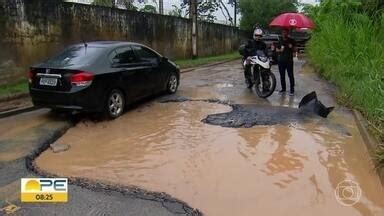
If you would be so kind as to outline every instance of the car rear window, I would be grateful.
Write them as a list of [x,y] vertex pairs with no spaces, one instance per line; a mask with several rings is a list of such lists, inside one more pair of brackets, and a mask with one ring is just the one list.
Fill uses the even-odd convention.
[[55,57],[48,59],[46,63],[53,67],[75,66],[80,66],[89,65],[101,55],[105,49],[104,47],[100,47],[88,46],[80,45],[82,46],[73,46],[66,49]]

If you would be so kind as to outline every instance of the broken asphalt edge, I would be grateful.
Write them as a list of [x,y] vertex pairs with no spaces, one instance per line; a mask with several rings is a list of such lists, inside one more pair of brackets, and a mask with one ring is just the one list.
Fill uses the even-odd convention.
[[[177,199],[167,194],[162,192],[158,192],[148,191],[144,189],[134,186],[129,186],[114,184],[103,183],[99,181],[91,180],[86,178],[74,177],[68,177],[68,181],[70,184],[78,186],[92,191],[101,192],[109,192],[111,191],[118,192],[124,195],[132,196],[136,198],[141,199],[152,201],[159,202],[169,211],[172,213],[180,214],[180,212],[175,212],[167,206],[167,203],[176,203],[181,205],[183,210],[186,215],[193,216],[201,216],[204,214],[202,212],[189,206],[187,203]],[[39,176],[44,177],[63,177],[61,176],[55,175],[47,172],[41,169],[36,165],[35,160],[39,155],[50,147],[50,144],[54,143],[54,142],[67,132],[67,130],[71,128],[77,124],[72,121],[67,124],[59,129],[50,134],[40,143],[39,147],[31,152],[25,159],[26,168],[30,171]]]
[[[363,141],[369,152],[371,156],[374,154],[379,145],[379,143],[369,132],[367,128],[368,127],[368,123],[367,122],[360,112],[355,109],[352,110],[354,118]],[[382,185],[384,186],[384,171],[380,171],[379,169],[375,169],[376,172],[380,179]]]

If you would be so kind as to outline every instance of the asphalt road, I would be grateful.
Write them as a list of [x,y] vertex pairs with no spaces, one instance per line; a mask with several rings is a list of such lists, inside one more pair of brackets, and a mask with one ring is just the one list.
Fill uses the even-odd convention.
[[[215,66],[198,68],[182,75],[181,85],[177,95],[163,96],[142,103],[117,120],[104,122],[94,121],[86,116],[67,117],[50,114],[48,110],[39,110],[6,118],[0,120],[0,207],[9,207],[11,203],[18,207],[14,213],[18,215],[188,215],[200,214],[192,208],[196,208],[208,215],[253,215],[257,212],[262,215],[368,215],[379,216],[384,212],[383,189],[374,173],[373,168],[350,111],[335,102],[336,88],[308,70],[302,70],[304,61],[296,61],[295,68],[297,87],[296,95],[292,97],[275,93],[266,100],[257,97],[255,93],[245,88],[240,62],[235,61]],[[69,202],[64,204],[26,204],[20,202],[20,177],[52,175],[72,176],[69,191]],[[327,120],[312,114],[298,115],[297,107],[302,97],[313,90],[317,92],[319,99],[327,106],[337,107]],[[340,181],[351,178],[360,185],[362,196],[356,205],[344,206],[334,195]],[[70,149],[58,155],[47,149],[33,164],[27,163],[36,173],[26,168],[26,158],[31,158],[66,131],[56,142],[70,144]],[[273,67],[278,81],[279,76]]]

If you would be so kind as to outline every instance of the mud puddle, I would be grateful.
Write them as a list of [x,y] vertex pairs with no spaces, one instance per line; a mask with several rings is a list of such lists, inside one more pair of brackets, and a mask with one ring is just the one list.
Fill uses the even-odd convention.
[[[68,151],[57,153],[48,150],[35,160],[38,167],[48,172],[62,176],[82,177],[127,185],[135,185],[148,190],[163,192],[186,202],[191,206],[199,209],[206,215],[308,215],[343,215],[347,216],[360,215],[384,215],[384,194],[379,181],[370,164],[369,159],[353,121],[333,114],[328,120],[318,119],[308,123],[293,122],[287,125],[258,126],[250,128],[228,128],[206,124],[200,121],[211,113],[223,113],[231,111],[231,107],[220,104],[194,101],[185,103],[152,103],[129,112],[117,120],[97,123],[85,121],[80,123],[56,142],[71,145]],[[351,180],[357,184],[362,193],[357,203],[352,206],[345,206],[335,195],[335,191],[350,192],[351,187],[337,187],[344,180]],[[342,136],[333,128],[327,127],[326,121],[340,122],[347,128],[349,136]]]

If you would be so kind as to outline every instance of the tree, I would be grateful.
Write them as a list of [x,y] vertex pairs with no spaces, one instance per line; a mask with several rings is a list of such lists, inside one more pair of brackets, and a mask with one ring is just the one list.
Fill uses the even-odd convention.
[[[227,21],[229,21],[232,25],[233,23],[233,19],[225,3],[223,2],[226,0],[198,0],[198,9],[197,7],[198,15],[198,19],[202,21],[210,22],[214,22],[217,18],[215,14],[216,11],[220,10]],[[181,4],[181,8],[182,10],[186,10],[186,15],[190,14],[189,9],[190,11],[189,4],[189,0],[184,0]],[[228,0],[228,4],[234,6],[234,0]]]
[[164,4],[163,0],[159,0],[158,2],[159,8],[159,12],[160,14],[164,14]]
[[92,4],[95,5],[97,5],[109,7],[117,7],[118,5],[125,6],[126,9],[137,9],[133,4],[134,0],[94,0]]
[[309,16],[310,16],[315,13],[315,11],[318,7],[311,4],[302,4],[301,7],[302,7],[301,12],[306,15]]
[[156,7],[155,7],[151,5],[148,4],[143,7],[145,8],[140,9],[141,12],[156,13],[157,13]]
[[109,7],[114,7],[115,5],[115,1],[113,0],[95,0],[91,3],[94,5],[104,6]]
[[177,5],[172,5],[172,9],[173,8],[168,14],[168,15],[173,16],[179,17],[183,17],[183,9],[179,7],[175,6]]
[[[123,7],[129,10],[133,10],[137,11],[138,9],[134,4],[135,1],[139,3],[146,3],[149,1],[147,0],[94,0],[92,4],[95,5],[97,5],[109,7]],[[156,2],[156,0],[151,0],[154,2]]]
[[257,23],[262,27],[267,27],[270,22],[273,18],[279,14],[284,12],[288,12],[297,11],[298,4],[298,0],[267,0],[269,1],[263,0],[239,0],[239,6],[242,16],[240,22],[240,28],[244,30],[249,30],[247,31],[253,30],[254,25]]
[[207,0],[209,1],[202,1],[197,7],[198,19],[202,21],[211,22],[213,22],[217,19],[215,15],[214,14],[217,9],[218,9],[219,3],[215,1],[211,1]]
[[134,5],[132,4],[134,3],[127,2],[125,3],[125,7],[128,11],[129,10],[137,11],[139,9]]

